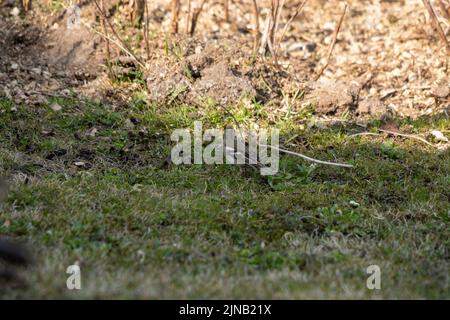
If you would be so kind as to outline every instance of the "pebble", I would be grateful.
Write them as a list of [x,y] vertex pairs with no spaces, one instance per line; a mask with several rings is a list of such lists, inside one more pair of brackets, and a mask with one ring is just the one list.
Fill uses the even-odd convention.
[[56,112],[61,110],[62,108],[59,104],[55,103],[53,103],[50,107],[52,110]]
[[40,75],[42,71],[41,68],[37,67],[36,68],[32,68],[31,71],[36,74]]
[[15,17],[17,17],[20,13],[20,12],[19,8],[15,7],[11,10],[10,14]]

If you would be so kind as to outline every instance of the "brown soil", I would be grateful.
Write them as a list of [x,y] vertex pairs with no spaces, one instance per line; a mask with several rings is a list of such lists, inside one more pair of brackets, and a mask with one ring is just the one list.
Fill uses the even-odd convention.
[[[346,16],[329,66],[318,81],[312,81],[324,62],[335,24],[342,12],[339,1],[310,1],[301,15],[293,22],[280,46],[279,65],[275,66],[269,59],[256,58],[252,53],[252,28],[249,3],[234,0],[230,7],[230,23],[224,23],[220,4],[207,5],[200,17],[195,38],[179,35],[165,40],[170,16],[170,7],[166,0],[150,1],[151,55],[145,75],[150,99],[160,102],[179,101],[196,104],[211,100],[222,105],[233,104],[244,98],[282,106],[284,99],[292,99],[299,90],[304,92],[303,99],[293,100],[293,112],[309,104],[315,106],[316,114],[324,117],[337,116],[347,112],[358,117],[380,116],[388,111],[398,116],[416,117],[441,112],[447,112],[450,105],[449,57],[432,28],[425,10],[420,1],[349,1],[350,8]],[[43,4],[38,5],[25,18],[13,17],[11,1],[4,1],[0,8],[0,92],[18,102],[43,103],[46,95],[63,94],[70,88],[87,95],[111,94],[103,63],[105,58],[105,41],[94,30],[101,31],[94,7],[86,1],[81,1],[82,24],[79,29],[69,30],[66,25],[67,17],[63,9],[51,11]],[[119,12],[115,12],[115,1],[106,1],[111,20],[117,27],[119,20],[124,28],[116,27],[130,39],[136,53],[141,57],[145,56],[143,41],[136,41],[143,31],[132,27],[128,20],[127,5],[122,5]],[[292,2],[288,2],[282,21],[287,21],[292,10]],[[182,7],[180,29],[184,32],[186,8]],[[124,56],[123,52],[113,47],[113,57]],[[122,70],[128,72],[137,66],[131,64]],[[261,11],[261,21],[265,17],[266,9]],[[260,8],[268,8],[262,0]]]
[[[175,99],[189,103],[200,104],[208,100],[223,105],[233,104],[245,97],[253,100],[256,96],[256,90],[249,75],[239,66],[239,62],[243,63],[246,58],[242,51],[238,51],[232,48],[236,43],[226,40],[219,44],[213,42],[196,46],[192,51],[190,42],[180,41],[177,44],[183,53],[181,57],[163,58],[157,59],[156,63],[150,67],[146,76],[148,89],[152,99],[159,102]],[[164,63],[158,63],[160,59]]]

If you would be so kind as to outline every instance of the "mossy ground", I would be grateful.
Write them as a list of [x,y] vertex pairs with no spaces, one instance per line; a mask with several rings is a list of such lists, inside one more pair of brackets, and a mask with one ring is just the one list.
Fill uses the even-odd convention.
[[[193,120],[203,120],[206,126],[222,126],[233,121],[223,112],[214,108],[198,108],[180,105],[163,108],[148,104],[137,95],[128,106],[115,109],[110,106],[77,98],[53,98],[41,107],[16,106],[6,99],[0,99],[0,176],[6,177],[11,184],[11,191],[0,209],[0,234],[28,241],[36,259],[35,265],[22,273],[29,286],[15,288],[4,284],[0,288],[2,298],[56,297],[69,298],[449,298],[450,198],[450,151],[440,152],[415,140],[382,136],[347,137],[357,127],[350,123],[339,126],[306,129],[295,120],[282,119],[275,125],[282,129],[282,139],[289,147],[320,159],[352,163],[355,169],[317,166],[289,156],[282,156],[279,174],[264,185],[256,172],[250,174],[235,166],[160,166],[172,147],[169,137],[172,128],[191,127]],[[432,129],[449,130],[450,120],[443,116],[414,121],[398,120],[401,127],[409,126],[418,134]],[[82,291],[69,291],[66,287],[66,268],[76,262],[81,265]],[[381,290],[370,291],[366,287],[366,267],[379,264],[382,274]],[[259,107],[253,113],[237,114],[236,118],[243,122],[256,117],[267,127],[263,107]],[[50,106],[56,102],[63,108],[55,112]],[[359,207],[351,206],[350,201],[360,203]]]

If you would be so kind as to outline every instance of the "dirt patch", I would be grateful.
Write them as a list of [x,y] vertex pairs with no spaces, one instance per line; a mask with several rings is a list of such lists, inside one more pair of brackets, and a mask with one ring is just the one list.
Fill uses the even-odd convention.
[[340,114],[347,110],[350,111],[355,111],[358,104],[361,87],[357,82],[347,83],[331,81],[324,81],[324,82],[313,83],[313,87],[305,97],[305,103],[313,105],[317,113],[326,114]]
[[103,57],[97,55],[97,49],[100,44],[100,37],[96,35],[86,27],[82,26],[76,29],[68,29],[65,25],[59,26],[45,37],[46,48],[45,53],[42,57],[42,62],[55,68],[71,71],[77,71],[95,73],[99,70],[99,64],[103,61]]
[[172,101],[175,99],[189,103],[200,104],[206,100],[222,105],[226,105],[238,102],[242,98],[254,99],[256,95],[256,91],[248,75],[244,74],[239,67],[239,61],[244,61],[244,56],[240,53],[241,59],[231,61],[232,53],[222,45],[209,44],[196,46],[193,55],[189,43],[181,49],[185,52],[185,56],[174,58],[162,57],[160,61],[156,60],[146,75],[147,88],[153,101],[162,102]]
[[[256,100],[277,114],[290,102],[289,110],[294,114],[306,103],[314,105],[317,117],[340,117],[346,110],[353,116],[379,116],[389,110],[399,116],[415,117],[441,112],[450,107],[448,71],[448,58],[440,47],[439,40],[433,34],[424,10],[419,2],[404,3],[400,1],[348,1],[350,6],[329,65],[319,82],[311,82],[324,62],[335,24],[342,10],[332,2],[310,2],[289,27],[279,49],[279,65],[275,66],[270,59],[263,59],[252,54],[252,36],[251,3],[234,2],[230,4],[230,23],[224,23],[222,5],[207,4],[199,20],[195,37],[181,36],[167,36],[170,18],[170,7],[166,0],[156,0],[149,3],[151,59],[146,60],[145,80],[150,100],[168,104],[174,101],[198,104],[208,101],[223,105],[236,103],[242,99]],[[17,102],[42,103],[47,97],[35,93],[62,94],[70,88],[94,97],[115,95],[102,66],[105,57],[104,42],[94,29],[101,32],[94,5],[88,1],[80,1],[82,24],[76,29],[67,29],[68,13],[64,7],[51,13],[46,6],[37,3],[33,11],[24,18],[10,16],[11,7],[0,7],[0,55],[0,92]],[[138,56],[145,57],[145,46],[142,37],[142,30],[132,27],[128,22],[128,7],[125,2],[116,8],[116,1],[105,1],[111,22],[115,24]],[[183,35],[186,23],[187,9],[184,3],[181,7],[180,31]],[[288,3],[281,20],[287,22],[293,7]],[[269,1],[261,1],[261,18],[266,16]],[[135,64],[120,71],[131,73],[139,71]],[[113,56],[121,52],[112,44]],[[126,96],[129,92],[124,93],[121,87],[120,96]]]
[[256,95],[256,91],[247,77],[237,74],[237,72],[229,68],[227,64],[223,63],[219,63],[211,66],[201,71],[201,76],[194,84],[188,96],[190,100],[199,102],[203,99],[211,99],[220,105],[224,105],[235,104],[243,98],[254,99]]
[[[332,39],[334,28],[342,12],[342,8],[334,1],[311,1],[289,27],[279,50],[281,71],[265,70],[264,66],[252,66],[252,72],[240,72],[249,79],[258,96],[265,102],[271,101],[283,108],[283,96],[292,97],[292,93],[299,89],[305,90],[305,97],[315,100],[318,106],[315,113],[328,116],[341,114],[345,108],[357,114],[376,116],[386,109],[392,110],[396,115],[415,118],[424,115],[441,112],[450,106],[448,97],[442,98],[446,93],[450,85],[448,78],[448,57],[433,29],[421,1],[388,1],[368,0],[362,1],[350,0],[348,13],[345,18],[329,66],[321,78],[332,85],[330,89],[319,84],[305,86],[325,62],[328,46]],[[251,3],[233,1],[230,5],[230,23],[224,23],[222,19],[224,13],[221,5],[207,4],[199,22],[196,36],[205,42],[214,41],[233,40],[236,46],[251,55],[251,47],[240,43],[252,44],[252,36]],[[150,10],[158,13],[159,20],[153,19],[152,23],[166,31],[169,30],[170,7],[165,0],[154,0],[150,5]],[[287,21],[293,9],[294,3],[288,3],[283,13],[283,21]],[[263,19],[266,15],[269,1],[258,1]],[[182,4],[180,25],[185,26],[187,8]],[[362,85],[359,92],[356,96],[351,84],[354,80]],[[292,106],[294,111],[302,106]],[[437,90],[437,83],[443,83]],[[359,81],[368,76],[367,81]],[[283,71],[290,76],[282,75]]]
[[0,56],[0,93],[18,104],[23,103],[32,105],[46,103],[48,97],[69,95],[71,89],[75,89],[96,77],[102,70],[102,62],[104,58],[101,39],[87,25],[69,26],[67,22],[71,13],[66,10],[59,11],[57,15],[42,14],[37,3],[35,10],[24,17],[11,15],[11,6],[3,6],[0,10]]
[[387,109],[384,103],[380,100],[376,98],[367,98],[361,101],[360,101],[358,106],[357,113],[362,116],[367,115],[376,117],[380,117],[381,116],[387,112]]

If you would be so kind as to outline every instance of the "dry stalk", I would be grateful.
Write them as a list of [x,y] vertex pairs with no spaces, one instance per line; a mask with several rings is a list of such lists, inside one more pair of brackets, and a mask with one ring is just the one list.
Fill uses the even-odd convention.
[[446,5],[443,1],[444,0],[439,0],[438,2],[441,10],[445,18],[450,21],[450,5],[448,8]]
[[295,152],[269,145],[257,144],[261,147],[266,147],[274,149],[286,154],[293,155],[302,158],[307,161],[319,164],[327,165],[331,166],[344,167],[349,168],[353,168],[354,166],[350,164],[346,164],[331,162],[316,159],[297,152]]
[[259,10],[257,5],[256,0],[254,0],[252,1],[253,5],[252,8],[252,12],[254,27],[254,38],[253,51],[256,52],[260,39],[260,33],[259,14]]
[[[382,129],[378,129],[378,131],[389,135],[412,139],[416,140],[433,147],[439,148],[438,146],[429,142],[423,138],[419,136],[416,135],[406,134],[401,133]],[[356,133],[348,136],[348,137],[367,136],[381,136],[381,134],[380,133],[368,132],[359,132],[361,133]]]
[[[126,43],[117,33],[114,27],[106,17],[105,13],[104,12],[98,3],[97,0],[93,0],[94,3],[103,20],[106,22],[114,36],[114,37],[118,40],[113,42],[111,38],[105,35],[104,36],[119,47],[121,49],[136,61],[141,67],[145,68],[145,65],[141,60],[132,50]],[[97,31],[95,31],[99,34],[102,34]]]
[[144,9],[144,37],[146,49],[146,53],[147,59],[148,61],[150,58],[149,37],[149,18],[148,5],[147,0],[145,0]]
[[261,41],[260,45],[259,52],[262,56],[266,55],[269,44],[270,39],[269,35],[271,26],[273,22],[272,19],[272,15],[270,11],[269,13],[267,13],[266,19],[264,23],[263,32],[262,31]]
[[345,16],[348,5],[344,2],[344,10],[342,14],[334,32],[332,41],[328,49],[326,61],[325,65],[320,69],[315,79],[317,81],[321,76],[328,66],[336,43],[339,32]]
[[303,0],[302,2],[297,5],[296,10],[292,16],[288,21],[285,26],[278,42],[278,46],[276,47],[279,47],[284,38],[285,35],[290,25],[297,17],[302,11],[308,0]]
[[202,1],[199,7],[195,8],[192,15],[191,24],[190,35],[193,36],[195,32],[199,17],[201,13],[206,2],[206,0],[202,0]]
[[172,4],[171,11],[172,15],[171,26],[171,31],[173,34],[177,34],[178,32],[178,26],[180,7],[180,0],[172,0]]
[[[105,24],[105,18],[103,17],[102,16],[100,20],[101,24],[101,29],[102,27],[103,32],[106,36],[105,41],[106,39],[106,52],[107,54],[106,61],[108,72],[109,77],[113,76],[112,75],[111,56],[110,47],[110,43],[108,35],[108,31]],[[104,9],[104,0],[101,0],[101,2],[100,4],[103,11]]]
[[129,3],[131,14],[130,19],[131,17],[131,21],[135,26],[139,26],[142,21],[144,17],[145,5],[145,1],[147,0],[131,0]]
[[[299,157],[305,160],[315,163],[325,165],[341,167],[351,168],[355,167],[353,165],[324,161],[313,158],[312,158],[301,153],[291,151],[281,148],[270,145],[258,144],[259,147],[264,147],[273,149],[283,153]],[[235,124],[239,131],[241,138],[245,141],[243,134],[242,135],[243,131],[239,123],[234,115],[227,107],[223,106],[222,107],[225,112],[231,116]]]
[[86,23],[82,22],[83,25],[94,32],[99,35],[105,39],[109,40],[110,42],[111,43],[115,45],[121,50],[127,54],[139,64],[142,68],[146,68],[146,67],[140,60],[136,60],[136,59],[137,58],[133,57],[133,53],[131,52],[118,41],[93,28]]
[[262,36],[261,41],[259,52],[264,57],[269,49],[275,64],[277,64],[277,54],[276,50],[275,41],[276,35],[281,17],[282,11],[284,6],[285,0],[272,0],[270,12],[267,15]]
[[429,0],[421,0],[428,11],[428,12],[431,18],[432,23],[446,47],[448,53],[450,53],[450,44],[441,26],[434,10]]
[[276,42],[276,33],[278,29],[279,23],[281,19],[281,16],[285,1],[286,0],[276,0],[272,0],[272,7],[274,11],[273,13],[274,21],[273,29],[271,31],[271,42],[274,46]]
[[378,129],[378,131],[392,135],[397,136],[413,139],[420,141],[430,146],[436,147],[435,145],[420,137],[415,135],[405,134],[404,134],[397,132],[382,129]]
[[228,23],[230,19],[229,18],[229,0],[224,0],[224,18],[225,22],[227,22]]
[[187,10],[186,21],[185,33],[188,34],[189,34],[190,30],[190,26],[191,12],[191,0],[188,0]]
[[22,0],[21,2],[23,10],[26,12],[30,11],[31,9],[32,4],[32,0]]

